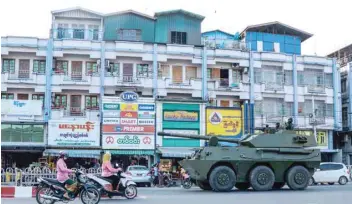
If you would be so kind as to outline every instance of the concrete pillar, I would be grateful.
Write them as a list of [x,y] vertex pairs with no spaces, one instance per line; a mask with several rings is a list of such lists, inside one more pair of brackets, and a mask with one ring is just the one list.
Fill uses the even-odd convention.
[[47,47],[46,64],[46,82],[45,89],[46,87],[45,94],[45,100],[44,109],[45,107],[44,116],[44,121],[47,122],[50,120],[51,116],[51,99],[52,101],[51,94],[51,86],[52,82],[51,81],[52,77],[52,73],[53,55],[53,38],[49,38],[47,43]]
[[158,93],[157,89],[158,91],[158,72],[157,55],[157,44],[154,44],[153,49],[153,95],[154,99],[156,99],[158,94],[156,93]]
[[100,114],[100,118],[101,124],[103,121],[103,107],[102,102],[104,95],[104,88],[105,70],[105,42],[103,41],[101,42],[101,46],[100,67],[101,67],[100,72],[100,91],[99,104]]
[[202,98],[203,100],[207,100],[208,98],[207,81],[207,50],[205,45],[203,48],[202,56],[203,54],[202,59],[203,59],[202,64]]
[[254,115],[255,117],[254,110],[254,85],[255,87],[254,78],[254,70],[253,63],[254,65],[253,59],[253,55],[252,51],[250,51],[249,56],[249,60],[250,78],[250,108],[249,106],[250,112],[250,118],[249,116],[250,124],[250,134],[254,134],[255,125],[255,121]]
[[330,130],[328,132],[328,149],[331,150],[333,149],[333,132],[334,131]]

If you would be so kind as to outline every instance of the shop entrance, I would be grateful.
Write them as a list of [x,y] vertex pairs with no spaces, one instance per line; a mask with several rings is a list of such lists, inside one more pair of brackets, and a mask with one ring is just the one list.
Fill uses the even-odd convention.
[[114,168],[117,162],[121,168],[125,171],[126,170],[128,166],[135,165],[139,165],[144,166],[148,168],[150,168],[149,163],[150,160],[151,162],[150,156],[146,156],[130,155],[112,155],[111,162],[114,166]]
[[35,165],[39,165],[39,160],[42,156],[42,152],[36,151],[30,152],[32,151],[15,151],[17,152],[9,151],[2,151],[1,154],[1,167],[5,169],[8,168],[12,168],[16,167],[17,168],[24,169],[30,167],[31,164]]

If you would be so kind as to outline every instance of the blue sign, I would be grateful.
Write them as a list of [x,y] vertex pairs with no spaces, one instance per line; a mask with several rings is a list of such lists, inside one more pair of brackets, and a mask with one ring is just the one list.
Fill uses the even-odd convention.
[[138,106],[138,110],[141,111],[154,111],[154,105],[152,104],[139,104]]
[[26,105],[26,103],[18,101],[13,101],[13,105],[19,107],[24,107],[22,106]]
[[124,92],[122,93],[121,93],[120,97],[123,101],[130,102],[137,101],[138,99],[138,94],[134,92]]

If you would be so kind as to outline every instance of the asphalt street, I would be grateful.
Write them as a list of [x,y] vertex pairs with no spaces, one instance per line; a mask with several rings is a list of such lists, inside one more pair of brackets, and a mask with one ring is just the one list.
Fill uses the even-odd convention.
[[[132,200],[128,200],[124,198],[118,198],[118,197],[111,199],[106,198],[102,199],[100,203],[110,203],[131,204],[135,203],[142,204],[184,204],[188,203],[201,204],[215,204],[219,203],[226,204],[242,203],[249,204],[273,204],[277,203],[284,204],[343,204],[352,203],[352,184],[351,182],[343,186],[336,184],[332,186],[326,185],[310,186],[304,191],[290,191],[286,185],[282,190],[263,192],[256,192],[251,190],[245,191],[239,191],[235,189],[231,192],[225,193],[218,193],[210,191],[203,191],[197,187],[193,187],[187,190],[180,187],[162,188],[138,188],[138,197]],[[25,199],[1,199],[3,204],[35,204],[37,200],[27,198]],[[77,204],[82,202],[76,198],[76,201],[69,203],[72,204]]]

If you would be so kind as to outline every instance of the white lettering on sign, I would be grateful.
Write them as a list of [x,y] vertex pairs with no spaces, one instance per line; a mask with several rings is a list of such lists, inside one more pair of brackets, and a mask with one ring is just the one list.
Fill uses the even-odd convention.
[[103,119],[103,124],[120,124],[120,119],[118,118],[107,118]]
[[140,127],[136,126],[132,127],[129,126],[125,127],[127,126],[123,127],[123,131],[130,132],[143,132],[144,131],[144,127]]
[[131,118],[121,118],[121,124],[124,125],[136,125],[137,123],[137,119]]
[[154,125],[154,119],[138,119],[138,125]]

